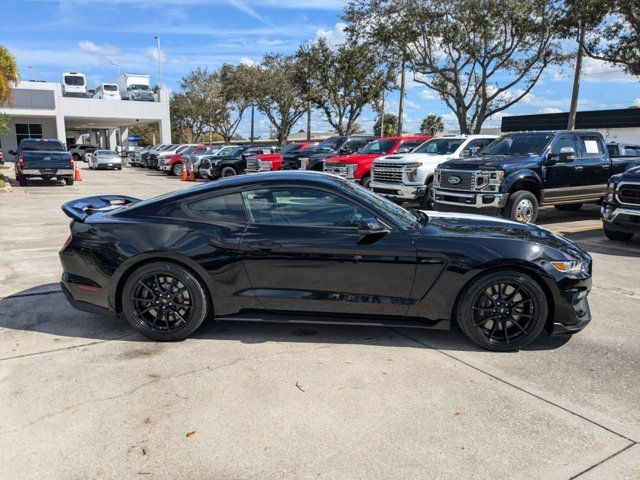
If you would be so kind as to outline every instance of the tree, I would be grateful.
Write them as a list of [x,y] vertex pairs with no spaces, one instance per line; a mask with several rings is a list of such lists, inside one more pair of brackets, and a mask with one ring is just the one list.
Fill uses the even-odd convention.
[[295,57],[278,54],[266,54],[253,74],[260,88],[256,88],[255,99],[258,110],[264,114],[275,130],[272,137],[277,139],[279,145],[284,146],[293,127],[306,111],[306,100],[300,89],[300,85],[296,82],[298,70]]
[[139,146],[151,146],[153,143],[153,139],[159,139],[159,129],[158,124],[150,123],[152,124],[145,124],[132,126],[129,130],[131,135],[136,135],[140,137]]
[[538,81],[546,67],[568,58],[562,52],[557,29],[560,10],[556,4],[543,0],[533,0],[526,2],[519,0],[351,0],[348,9],[357,18],[368,18],[371,25],[382,25],[378,38],[392,46],[398,44],[391,32],[400,31],[405,39],[409,67],[414,73],[414,80],[435,91],[456,116],[461,133],[479,133],[486,119],[514,105],[528,94]]
[[216,75],[217,87],[215,98],[215,105],[212,112],[214,119],[212,123],[213,130],[224,138],[227,144],[233,139],[246,111],[251,105],[255,81],[252,67],[241,65],[236,66],[224,64]]
[[299,61],[306,65],[310,64],[318,66],[302,79],[302,90],[308,92],[312,104],[320,110],[329,124],[341,135],[353,134],[356,121],[365,107],[380,97],[383,91],[389,88],[393,83],[390,75],[382,70],[379,58],[364,44],[350,42],[339,46],[333,51],[323,38],[314,42],[303,45],[296,54]]
[[5,47],[0,45],[0,105],[2,105],[9,100],[10,96],[11,86],[17,84],[19,80],[18,68],[13,55]]
[[381,133],[381,117],[379,113],[374,124],[373,131],[374,135],[379,137],[394,136],[398,136],[398,117],[394,114],[390,113],[386,113],[384,116],[384,132]]
[[420,133],[427,135],[434,136],[440,132],[444,131],[444,124],[440,115],[430,114],[424,118],[421,124],[420,129]]

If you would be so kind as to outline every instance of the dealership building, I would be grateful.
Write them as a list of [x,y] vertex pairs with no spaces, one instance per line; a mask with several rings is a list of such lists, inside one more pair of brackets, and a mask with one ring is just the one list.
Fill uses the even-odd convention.
[[15,150],[19,141],[25,138],[56,138],[70,145],[77,143],[82,136],[87,143],[110,149],[129,146],[134,137],[129,135],[129,128],[136,125],[154,123],[158,125],[159,143],[171,143],[171,133],[168,90],[162,89],[156,94],[154,102],[132,101],[69,97],[63,96],[61,83],[24,81],[12,88],[10,101],[1,108],[0,112],[9,115],[10,134],[0,136],[0,148],[5,155],[11,150]]

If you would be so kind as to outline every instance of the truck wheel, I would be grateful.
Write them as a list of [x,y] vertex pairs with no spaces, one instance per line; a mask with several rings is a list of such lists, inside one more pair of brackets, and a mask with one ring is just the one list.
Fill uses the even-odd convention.
[[220,177],[228,177],[237,175],[235,168],[230,166],[226,166],[221,169]]
[[558,210],[561,211],[575,212],[579,211],[582,207],[584,203],[578,203],[574,204],[562,204],[553,206]]
[[69,186],[74,184],[74,178],[72,177],[66,177],[64,178],[65,184]]
[[183,164],[180,162],[175,164],[174,164],[171,169],[171,175],[176,176],[180,176],[182,173],[183,168]]
[[18,175],[17,178],[19,185],[23,187],[26,186],[28,186],[28,178],[23,175]]
[[633,233],[623,232],[617,231],[610,229],[606,223],[604,223],[603,228],[605,235],[608,239],[616,241],[629,241],[633,238]]
[[522,223],[535,223],[538,215],[538,201],[534,194],[525,190],[517,191],[510,195],[509,199],[506,206],[503,211],[503,216]]
[[426,188],[425,193],[420,199],[420,208],[424,210],[435,210],[435,202],[432,193],[432,180],[426,184]]

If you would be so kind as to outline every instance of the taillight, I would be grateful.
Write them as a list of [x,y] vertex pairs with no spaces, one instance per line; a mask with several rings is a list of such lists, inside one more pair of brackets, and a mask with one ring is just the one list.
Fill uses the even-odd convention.
[[24,158],[23,156],[19,156],[18,159],[18,166],[21,167],[24,165]]
[[69,154],[70,167],[71,166],[73,169],[74,165],[74,159],[72,154]]

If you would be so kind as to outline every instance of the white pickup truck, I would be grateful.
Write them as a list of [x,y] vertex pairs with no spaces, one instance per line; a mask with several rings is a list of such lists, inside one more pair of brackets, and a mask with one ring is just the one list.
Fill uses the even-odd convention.
[[494,135],[454,135],[434,138],[424,143],[410,153],[386,156],[376,159],[373,166],[370,187],[374,192],[399,202],[419,200],[421,208],[430,208],[432,204],[430,189],[436,167],[441,163],[452,158],[470,156],[476,153],[498,137]]

